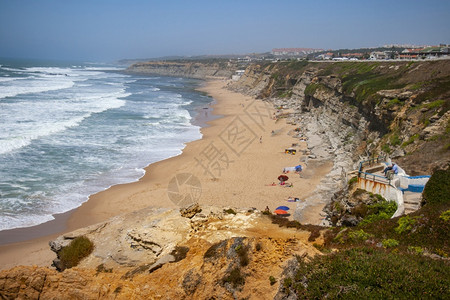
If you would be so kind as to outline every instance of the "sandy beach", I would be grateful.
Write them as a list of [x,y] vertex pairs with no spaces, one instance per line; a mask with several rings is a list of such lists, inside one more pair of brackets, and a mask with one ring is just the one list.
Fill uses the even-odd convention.
[[[56,220],[30,229],[21,229],[0,233],[0,238],[21,235],[27,237],[27,241],[0,246],[0,269],[6,269],[19,265],[49,266],[55,257],[47,243],[62,233],[104,221],[112,217],[141,209],[149,206],[174,208],[194,201],[203,204],[234,207],[253,207],[263,211],[267,206],[271,211],[281,205],[289,206],[293,213],[297,203],[287,201],[289,197],[303,199],[312,193],[320,181],[331,170],[331,163],[323,162],[306,165],[300,162],[302,149],[306,149],[307,144],[291,136],[295,127],[286,123],[284,119],[274,120],[275,111],[271,104],[225,89],[226,81],[210,81],[200,90],[207,93],[216,100],[213,113],[222,116],[209,122],[208,126],[201,129],[202,139],[188,143],[181,155],[152,164],[146,168],[146,174],[139,181],[115,186],[91,196],[82,206],[68,213],[58,216]],[[288,182],[293,187],[279,186],[277,178],[285,167],[291,167],[302,164],[304,170],[300,175],[290,172]],[[309,223],[318,224],[320,219],[320,210],[316,209],[309,216]],[[294,144],[297,151],[296,155],[286,154],[284,150]],[[37,233],[49,234],[36,239]]]

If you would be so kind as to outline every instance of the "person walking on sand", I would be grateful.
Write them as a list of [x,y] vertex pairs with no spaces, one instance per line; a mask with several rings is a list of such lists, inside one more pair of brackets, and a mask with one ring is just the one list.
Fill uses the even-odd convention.
[[260,140],[259,138],[260,143],[262,143],[262,136],[260,136]]

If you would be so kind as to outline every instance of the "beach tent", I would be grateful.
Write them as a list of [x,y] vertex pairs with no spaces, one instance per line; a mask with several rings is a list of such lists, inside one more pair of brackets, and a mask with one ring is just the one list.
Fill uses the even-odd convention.
[[274,213],[278,215],[285,215],[289,214],[287,211],[283,210],[279,209],[281,210],[275,210]]
[[275,209],[277,210],[285,210],[285,211],[289,210],[289,207],[285,206],[280,206]]

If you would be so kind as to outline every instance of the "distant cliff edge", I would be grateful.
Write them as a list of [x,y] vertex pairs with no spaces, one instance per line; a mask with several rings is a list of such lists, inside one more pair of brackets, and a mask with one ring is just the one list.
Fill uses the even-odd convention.
[[168,76],[185,77],[189,78],[206,79],[212,78],[219,79],[229,79],[237,69],[237,65],[231,62],[226,61],[202,62],[195,62],[187,61],[185,62],[171,61],[165,62],[141,62],[133,64],[125,71],[127,72],[141,74]]

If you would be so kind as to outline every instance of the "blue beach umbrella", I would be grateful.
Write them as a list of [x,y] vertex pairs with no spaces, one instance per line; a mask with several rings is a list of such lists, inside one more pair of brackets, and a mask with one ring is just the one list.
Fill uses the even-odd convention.
[[285,210],[285,211],[289,210],[289,207],[285,206],[280,206],[275,209],[277,210],[281,209],[279,210]]

